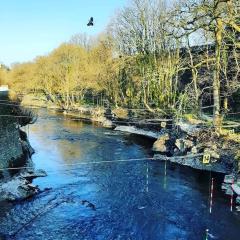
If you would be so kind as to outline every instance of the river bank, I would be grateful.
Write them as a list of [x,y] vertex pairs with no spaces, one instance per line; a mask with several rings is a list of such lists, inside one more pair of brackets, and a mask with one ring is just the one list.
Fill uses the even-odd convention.
[[[152,150],[156,153],[155,157],[161,160],[163,156],[167,156],[169,161],[175,162],[184,165],[203,170],[208,170],[224,173],[238,172],[238,150],[240,147],[240,140],[238,135],[230,133],[227,130],[220,135],[215,133],[209,122],[197,119],[180,119],[176,120],[170,116],[166,118],[160,118],[144,109],[132,109],[86,106],[73,106],[69,109],[62,109],[49,101],[42,96],[41,98],[33,95],[26,95],[22,100],[23,106],[32,106],[53,109],[60,111],[66,116],[85,121],[97,123],[104,127],[110,128],[114,130],[126,132],[152,138],[156,140],[153,146]],[[210,157],[210,161],[203,165],[203,155]],[[183,156],[187,156],[185,160]]]
[[[39,188],[35,185],[32,184],[33,179],[37,177],[42,177],[47,175],[44,171],[35,171],[33,162],[32,162],[31,158],[34,153],[34,149],[32,148],[30,143],[28,139],[27,133],[20,126],[26,126],[27,122],[30,121],[30,116],[27,116],[26,112],[24,112],[16,102],[9,99],[8,92],[4,93],[5,94],[0,93],[0,98],[1,102],[0,107],[0,167],[0,202],[5,201],[10,201],[21,200],[30,197],[39,192]],[[20,120],[18,115],[22,115]]]
[[[162,161],[169,161],[194,168],[199,170],[217,172],[225,174],[229,174],[233,173],[237,180],[238,164],[237,158],[240,145],[238,140],[234,138],[233,134],[227,133],[220,135],[216,134],[211,127],[206,126],[206,122],[198,120],[192,121],[185,119],[175,121],[171,119],[161,119],[157,118],[143,110],[139,112],[135,109],[130,109],[117,108],[113,109],[109,108],[89,106],[75,106],[68,110],[61,109],[43,98],[40,100],[35,96],[28,96],[23,98],[22,103],[25,107],[32,103],[32,106],[54,109],[61,112],[65,115],[75,119],[97,123],[104,127],[112,129],[155,139],[152,150],[155,153],[154,158]],[[203,157],[209,158],[204,164]]]

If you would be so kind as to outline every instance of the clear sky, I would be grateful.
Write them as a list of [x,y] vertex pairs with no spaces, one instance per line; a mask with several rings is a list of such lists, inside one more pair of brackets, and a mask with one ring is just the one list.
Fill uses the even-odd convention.
[[[96,34],[104,30],[109,21],[116,11],[119,8],[123,6],[127,3],[127,0],[0,0],[0,62],[10,66],[11,63],[18,62],[29,61],[33,59],[37,56],[46,54],[64,42],[68,41],[72,35],[79,33]],[[90,16],[94,17],[95,25],[94,27],[87,27],[86,25]]]

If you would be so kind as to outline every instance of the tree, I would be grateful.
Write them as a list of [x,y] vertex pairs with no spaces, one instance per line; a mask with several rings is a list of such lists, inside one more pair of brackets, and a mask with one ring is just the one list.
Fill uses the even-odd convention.
[[7,84],[8,80],[8,75],[9,71],[8,67],[4,66],[6,65],[0,64],[0,85],[2,85]]
[[131,5],[121,10],[110,28],[112,36],[115,42],[115,46],[122,58],[122,63],[126,59],[132,59],[134,69],[126,71],[129,66],[129,62],[128,60],[123,70],[120,72],[125,74],[124,78],[130,80],[127,82],[133,82],[130,78],[138,78],[140,87],[140,101],[149,111],[154,112],[155,110],[162,111],[166,108],[173,108],[177,101],[178,74],[181,69],[179,55],[179,44],[176,38],[169,37],[168,31],[170,27],[166,21],[168,12],[165,1],[159,1],[155,0],[147,1],[133,0]]
[[[224,40],[226,31],[225,32],[226,28],[231,27],[234,31],[238,31],[239,29],[237,22],[239,18],[239,8],[238,1],[228,0],[194,0],[192,1],[184,2],[174,9],[175,15],[174,13],[175,19],[179,20],[174,22],[175,34],[180,38],[187,35],[188,36],[197,33],[199,34],[207,32],[211,35],[211,40],[213,44],[215,50],[214,54],[204,61],[204,64],[209,63],[209,59],[213,70],[213,78],[212,83],[214,107],[213,115],[214,117],[214,125],[216,130],[220,130],[222,120],[221,113],[221,101],[220,101],[222,85],[222,64]],[[196,81],[196,70],[191,63],[192,72],[195,83],[196,99],[198,98],[197,88]],[[204,44],[209,44],[209,41]],[[238,43],[234,45],[238,46]]]

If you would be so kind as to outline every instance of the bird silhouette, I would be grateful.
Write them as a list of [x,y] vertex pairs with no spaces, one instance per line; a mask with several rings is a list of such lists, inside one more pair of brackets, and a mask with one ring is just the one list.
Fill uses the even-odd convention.
[[93,26],[94,25],[93,21],[93,17],[91,17],[87,25],[88,26]]

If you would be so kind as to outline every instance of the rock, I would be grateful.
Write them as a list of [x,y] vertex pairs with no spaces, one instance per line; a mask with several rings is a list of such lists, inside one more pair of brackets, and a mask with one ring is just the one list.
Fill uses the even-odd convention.
[[40,177],[46,177],[47,175],[47,174],[44,170],[40,169],[39,169],[34,172],[35,174],[35,176]]
[[198,150],[196,146],[193,146],[191,150],[192,155],[193,154],[197,154],[198,152]]
[[210,151],[210,153],[211,157],[216,159],[220,159],[220,155],[214,151]]
[[165,142],[157,141],[156,141],[153,146],[152,149],[154,152],[166,153],[170,151],[169,150],[165,144]]
[[112,121],[103,116],[97,116],[93,118],[93,121],[98,122],[101,124],[102,124],[103,127],[112,128],[113,126],[113,125]]
[[232,187],[233,191],[238,195],[240,195],[240,185],[237,184],[233,184]]
[[220,159],[220,155],[215,151],[209,148],[205,148],[204,151],[204,153],[209,153],[211,157],[212,158],[216,159]]
[[38,185],[30,184],[28,184],[28,187],[31,189],[38,189]]
[[183,139],[177,139],[175,143],[175,144],[179,151],[180,150],[182,152],[184,152],[184,148],[185,150],[184,145],[184,144],[182,140]]
[[221,188],[222,190],[226,190],[231,189],[231,185],[226,183],[222,183]]
[[158,140],[161,140],[166,142],[166,141],[170,140],[170,137],[168,133],[166,133],[164,134],[160,136],[159,136]]
[[[127,132],[133,134],[139,135],[147,137],[154,139],[158,139],[159,135],[159,132],[155,131],[151,131],[145,130],[132,126],[117,126],[114,130],[118,131]],[[161,134],[160,136],[162,136]]]
[[229,189],[230,188],[226,189],[225,194],[228,195],[232,196],[234,192],[233,191],[231,188]]
[[160,154],[154,154],[154,157],[156,160],[165,161],[166,159],[172,162],[187,166],[197,169],[204,170],[221,173],[225,173],[225,175],[227,171],[228,173],[228,169],[220,163],[217,162],[217,163],[211,165],[202,163],[202,153],[197,153],[199,154],[191,154],[183,156],[179,156],[167,157]]
[[3,193],[1,197],[2,200],[13,201],[17,200],[16,199],[16,198],[12,193],[8,192],[4,193]]
[[179,139],[177,139],[175,143],[175,144],[177,147],[182,153],[187,151],[187,150],[192,148],[194,145],[193,141],[187,139],[181,138]]
[[113,127],[113,125],[112,121],[108,120],[104,120],[106,121],[103,121],[102,125],[104,126],[102,127],[111,128]]
[[190,136],[197,136],[201,130],[198,125],[194,125],[186,122],[180,121],[177,125],[181,131],[189,135]]
[[38,186],[31,183],[32,180],[37,177],[43,177],[47,176],[46,172],[42,170],[32,171],[34,170],[30,169],[29,170],[14,177],[10,180],[1,184],[0,187],[0,201],[5,200],[12,201],[25,199],[31,197],[37,193],[39,192],[39,190]]
[[235,178],[233,174],[228,174],[230,175],[225,175],[224,179],[224,183],[231,184],[234,182]]
[[152,149],[155,152],[165,153],[169,152],[169,146],[167,145],[167,141],[170,139],[169,134],[168,135],[167,133],[163,135],[158,138],[154,143]]
[[24,185],[25,184],[21,185],[18,187],[18,191],[19,197],[16,199],[20,198],[19,199],[32,197],[34,195],[39,191],[38,187],[34,185],[30,184]]
[[29,170],[26,172],[20,174],[21,177],[29,181],[31,181],[36,178],[41,177],[46,177],[47,175],[47,173],[43,170],[39,169],[41,170],[32,171],[34,170]]

